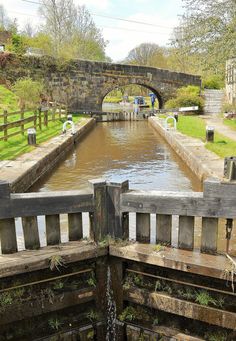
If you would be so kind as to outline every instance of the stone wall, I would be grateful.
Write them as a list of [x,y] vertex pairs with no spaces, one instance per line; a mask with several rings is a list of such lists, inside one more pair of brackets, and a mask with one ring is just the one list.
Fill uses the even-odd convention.
[[49,95],[53,99],[67,104],[71,111],[88,110],[101,110],[103,100],[106,95],[117,87],[133,84],[141,85],[156,93],[159,102],[161,108],[164,102],[171,97],[177,88],[186,85],[201,85],[201,78],[198,76],[149,67],[88,61],[78,60],[73,60],[66,62],[59,61],[49,57],[35,57],[10,55],[4,63],[0,61],[0,82],[12,82],[21,77],[29,76],[35,79],[43,79]]

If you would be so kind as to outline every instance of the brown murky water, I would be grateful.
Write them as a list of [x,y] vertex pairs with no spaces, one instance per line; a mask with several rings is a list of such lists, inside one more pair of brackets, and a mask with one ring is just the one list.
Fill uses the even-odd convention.
[[[104,178],[110,181],[121,182],[127,180],[131,183],[129,188],[147,190],[200,191],[201,185],[197,178],[193,175],[181,160],[146,121],[128,122],[118,122],[100,123],[83,139],[51,175],[33,187],[30,191],[47,191],[68,190],[85,189],[88,185],[88,180],[96,178]],[[218,242],[219,250],[225,251],[225,234],[224,221],[221,221],[219,229],[219,238]],[[67,219],[66,215],[61,215],[61,225],[62,241],[68,241]],[[196,217],[195,228],[195,244],[198,248],[200,244],[201,228],[201,219]],[[178,238],[178,217],[173,216],[173,245],[176,246]],[[45,224],[44,217],[39,217],[41,245],[45,245]],[[130,237],[135,240],[135,214],[130,214]],[[155,215],[151,215],[151,240],[155,243]],[[83,220],[85,228],[84,236],[88,236],[88,215],[83,214]],[[231,248],[235,247],[235,234],[234,232]],[[21,229],[17,232],[20,234]]]

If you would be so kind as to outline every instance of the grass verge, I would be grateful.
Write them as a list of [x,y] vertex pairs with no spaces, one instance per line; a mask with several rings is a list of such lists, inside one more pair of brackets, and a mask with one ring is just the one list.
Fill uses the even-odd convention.
[[[179,121],[177,125],[177,130],[186,135],[192,137],[202,139],[200,140],[205,141],[205,134],[206,129],[204,120],[199,117],[195,116],[179,116]],[[205,144],[206,148],[219,156],[223,158],[236,155],[236,141],[230,139],[219,133],[215,132],[214,144],[209,142]]]
[[236,130],[236,119],[231,119],[233,120],[229,119],[224,119],[223,121],[225,125],[229,126],[230,128]]
[[[12,160],[21,155],[34,149],[36,147],[28,146],[27,141],[27,132],[24,136],[20,135],[11,138],[7,141],[0,141],[0,160]],[[53,137],[58,135],[62,133],[62,125],[65,120],[57,120],[54,122],[49,122],[48,127],[42,126],[42,130],[37,130],[37,144],[43,143]],[[73,115],[73,123],[83,123],[82,119],[85,115]],[[84,123],[86,122],[84,119]]]

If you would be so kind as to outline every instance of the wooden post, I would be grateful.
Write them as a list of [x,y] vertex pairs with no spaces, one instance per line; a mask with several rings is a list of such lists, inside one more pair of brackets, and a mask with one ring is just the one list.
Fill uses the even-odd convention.
[[26,249],[35,250],[33,249],[38,249],[40,248],[40,244],[38,226],[37,218],[36,216],[33,216],[29,217],[22,217],[22,225],[24,234],[25,246]]
[[[24,121],[22,121],[21,124],[21,134],[23,137],[24,133]],[[24,120],[24,110],[21,110],[20,115],[21,120]]]
[[201,248],[201,252],[212,253],[216,253],[217,249],[218,226],[218,218],[207,218],[203,217],[202,220],[202,231]]
[[47,215],[45,216],[46,220],[46,233],[47,245],[55,245],[60,243],[61,242],[60,231],[60,219],[59,215],[55,214],[56,215]]
[[129,213],[127,212],[123,212],[122,215],[122,225],[123,237],[124,241],[126,238],[128,241],[129,237]]
[[[1,219],[0,222],[0,236],[2,253],[4,254],[8,254],[12,253],[17,252],[17,244],[16,235],[15,224],[15,220],[14,218],[11,218],[7,219]],[[10,184],[4,181],[0,181],[0,203],[2,202],[6,207],[11,205],[10,204]]]
[[156,215],[156,243],[165,243],[169,245],[171,245],[171,236],[172,220],[172,216],[170,215],[163,215],[159,214],[161,215]]
[[34,127],[36,131],[37,129],[37,110],[34,110]]
[[150,243],[150,214],[146,213],[137,213],[136,216],[136,238],[138,242],[145,243]]
[[48,110],[45,110],[44,113],[44,126],[48,127]]
[[108,183],[107,186],[107,223],[109,230],[108,232],[111,237],[116,238],[120,238],[120,239],[127,235],[127,231],[122,230],[124,226],[122,223],[122,214],[120,206],[121,193],[127,192],[129,188],[129,184],[128,181],[126,181],[120,184],[118,183]]
[[42,119],[41,108],[39,108],[38,111],[38,121],[39,129],[42,130]]
[[59,105],[59,121],[61,118],[61,105]]
[[[4,125],[5,125],[9,122],[7,120],[8,114],[7,110],[4,110],[3,114],[4,116]],[[6,142],[8,138],[7,129],[7,125],[4,129],[4,139]]]
[[93,229],[94,240],[97,242],[101,240],[108,234],[107,221],[107,204],[106,185],[106,181],[102,179],[94,179],[96,180],[91,180],[90,183],[93,188],[94,192],[94,201],[95,209],[93,217],[93,225],[94,231]]
[[194,217],[190,216],[179,216],[179,237],[178,246],[179,248],[192,250],[194,246]]
[[83,238],[82,223],[82,213],[71,213],[69,214],[68,215],[69,236],[69,241],[74,241],[79,240]]

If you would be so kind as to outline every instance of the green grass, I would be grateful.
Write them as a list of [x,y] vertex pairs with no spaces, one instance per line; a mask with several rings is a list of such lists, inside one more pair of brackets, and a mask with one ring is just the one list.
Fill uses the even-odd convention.
[[[179,121],[177,125],[177,130],[186,135],[192,137],[202,139],[200,140],[205,141],[205,135],[206,135],[205,131],[206,129],[204,120],[199,117],[195,116],[179,116]],[[236,153],[236,141],[228,138],[216,132],[215,133],[214,143],[209,142],[205,145],[207,149],[213,152],[222,158],[230,156],[234,156]]]
[[18,97],[12,92],[5,87],[4,86],[0,85],[0,114],[4,111],[2,110],[7,110],[10,112],[11,112],[19,110],[18,103]]
[[[36,148],[32,146],[28,146],[27,141],[27,132],[24,136],[20,135],[11,138],[7,141],[0,141],[0,160],[10,160],[14,159],[22,154],[30,151]],[[62,133],[62,128],[63,120],[57,120],[54,122],[49,122],[48,127],[42,126],[42,130],[37,129],[37,144],[43,143],[53,137]],[[81,122],[83,115],[77,115],[73,117],[73,122],[76,123]],[[28,124],[32,126],[32,122]],[[15,128],[18,129],[20,128]]]
[[236,119],[231,119],[233,120],[229,119],[224,119],[223,121],[225,125],[229,126],[230,128],[236,130]]

